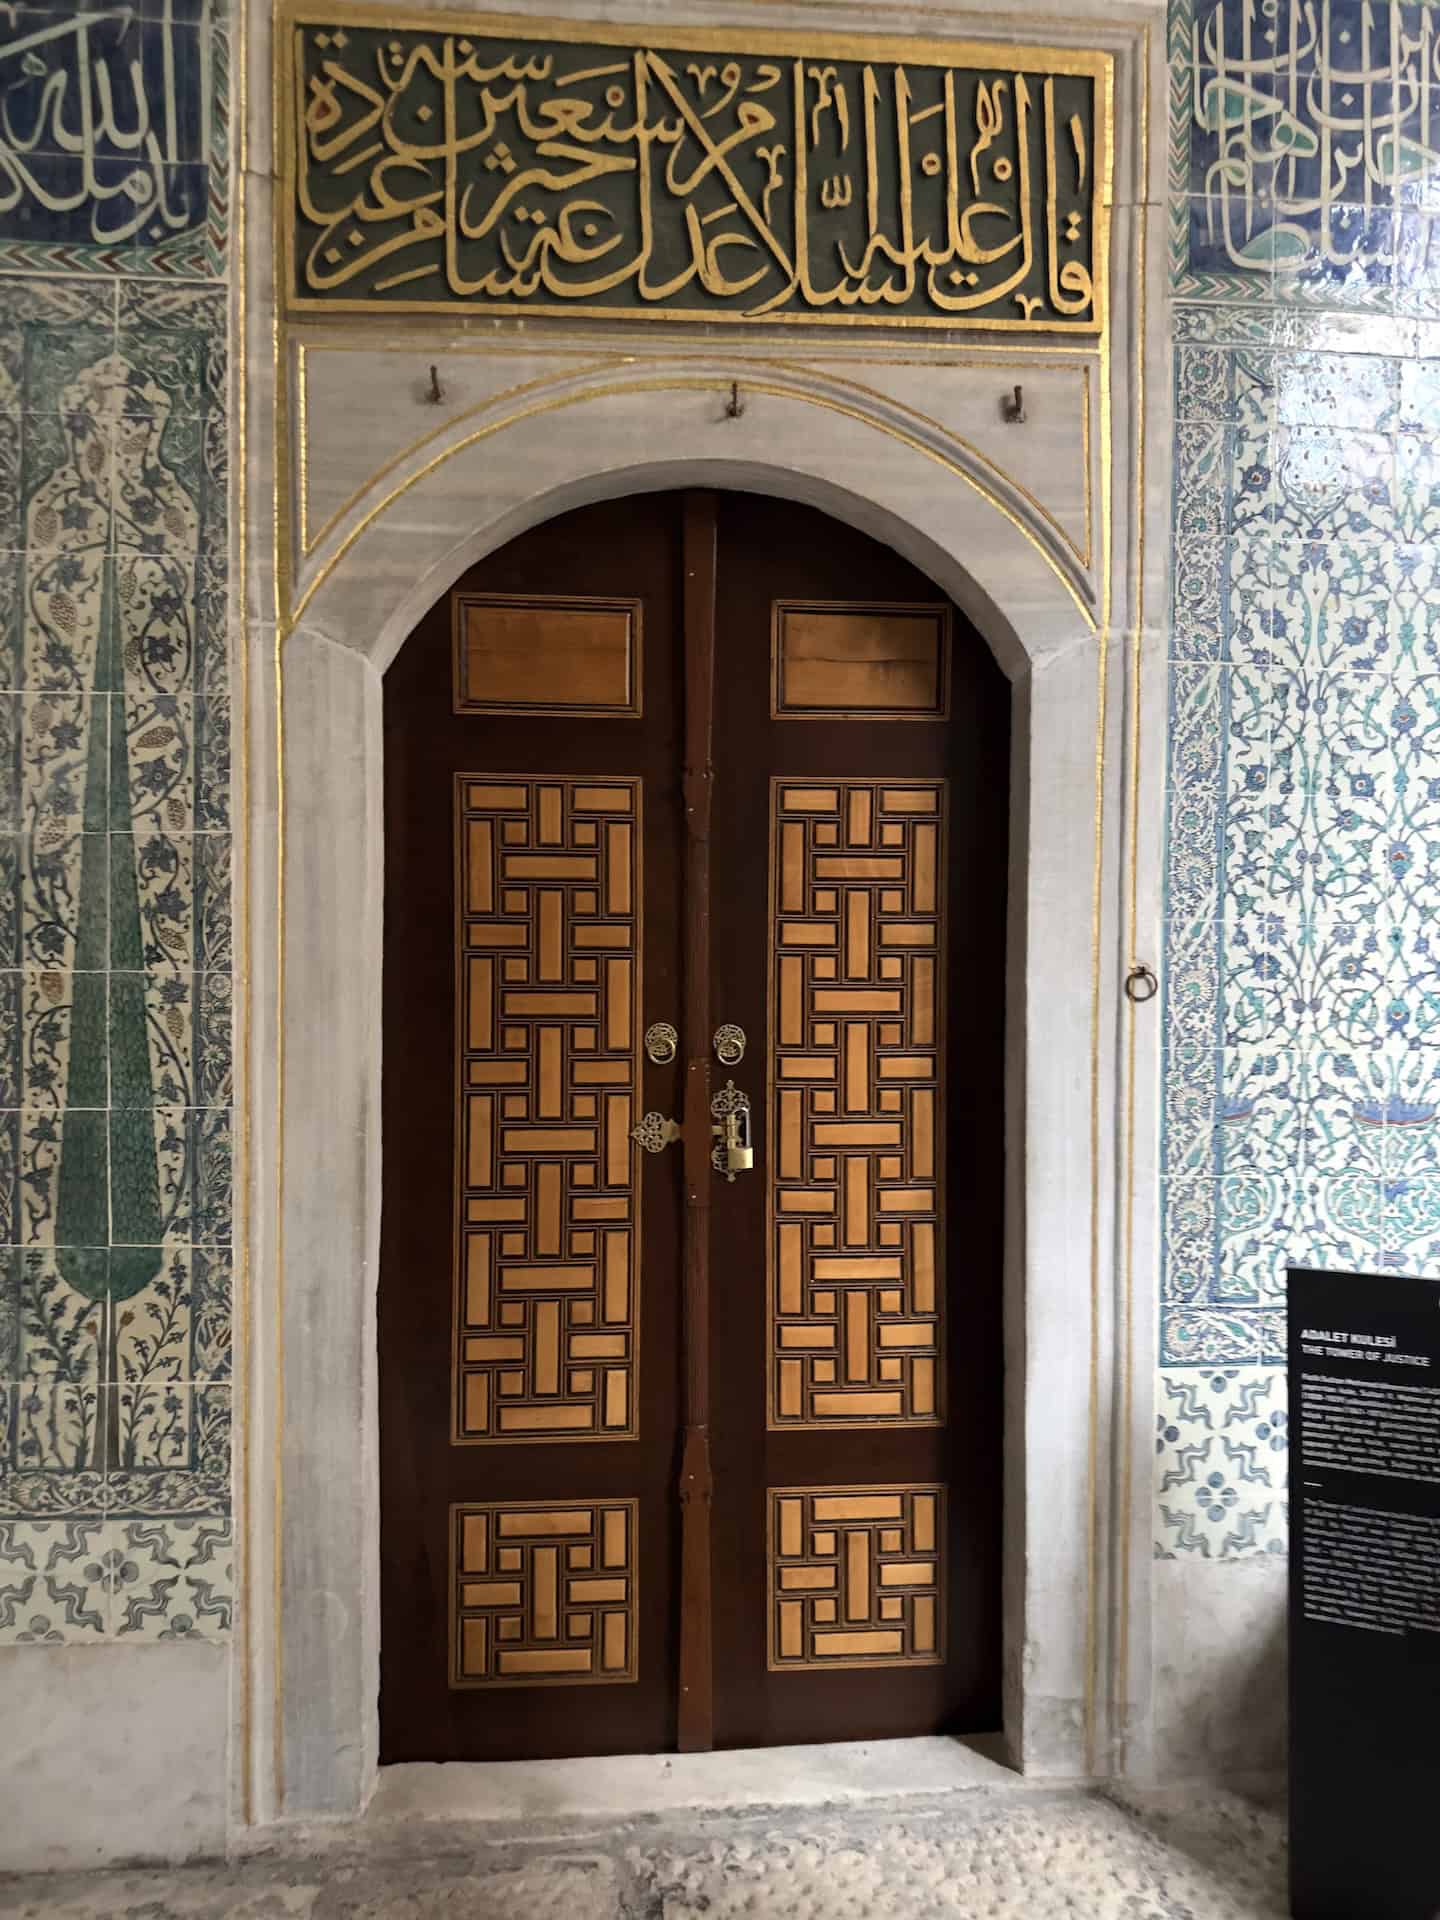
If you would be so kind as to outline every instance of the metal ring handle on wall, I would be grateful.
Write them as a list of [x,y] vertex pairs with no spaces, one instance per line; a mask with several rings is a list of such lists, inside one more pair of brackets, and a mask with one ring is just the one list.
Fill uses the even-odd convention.
[[1125,993],[1132,1003],[1142,1004],[1154,998],[1158,991],[1158,979],[1154,972],[1145,964],[1135,964],[1128,972],[1125,982]]

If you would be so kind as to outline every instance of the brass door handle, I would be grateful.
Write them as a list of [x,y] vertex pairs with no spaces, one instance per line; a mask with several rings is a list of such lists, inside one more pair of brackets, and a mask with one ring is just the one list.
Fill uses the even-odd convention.
[[649,1153],[659,1153],[667,1146],[681,1138],[682,1130],[677,1122],[655,1111],[649,1111],[631,1128],[629,1137]]
[[743,1029],[732,1023],[726,1023],[717,1028],[712,1038],[712,1043],[717,1057],[724,1066],[735,1066],[743,1058],[746,1046],[746,1036]]

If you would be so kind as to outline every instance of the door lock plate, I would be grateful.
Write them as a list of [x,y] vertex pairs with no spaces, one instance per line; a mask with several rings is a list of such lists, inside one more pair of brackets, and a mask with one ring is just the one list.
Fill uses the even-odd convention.
[[728,1082],[711,1099],[711,1115],[715,1122],[711,1130],[716,1142],[711,1150],[712,1168],[732,1184],[738,1172],[753,1170],[754,1159],[750,1130],[750,1105],[748,1096],[734,1086],[733,1080]]

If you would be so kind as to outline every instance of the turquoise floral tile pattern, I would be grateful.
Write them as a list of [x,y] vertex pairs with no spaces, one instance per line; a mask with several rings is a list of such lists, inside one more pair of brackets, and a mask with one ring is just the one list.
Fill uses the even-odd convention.
[[[0,89],[15,174],[0,217],[0,1644],[57,1645],[102,1640],[224,1636],[231,1624],[232,1005],[227,392],[228,49],[205,4],[114,14],[21,3],[0,47]],[[45,135],[72,120],[89,128],[90,150]]]
[[1162,1257],[1155,1552],[1225,1558],[1285,1551],[1284,1267],[1440,1272],[1440,944],[1433,930],[1440,869],[1440,484],[1440,338],[1427,318],[1431,267],[1415,217],[1440,204],[1440,159],[1422,89],[1440,79],[1440,8],[1415,5],[1178,0],[1171,8],[1171,270],[1177,302],[1168,767]]

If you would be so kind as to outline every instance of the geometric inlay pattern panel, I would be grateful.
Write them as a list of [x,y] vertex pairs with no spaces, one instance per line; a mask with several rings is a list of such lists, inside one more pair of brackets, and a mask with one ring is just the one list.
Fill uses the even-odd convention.
[[771,1130],[769,1394],[771,1427],[939,1424],[942,1334],[938,1300],[943,1133],[939,982],[944,955],[944,781],[773,782],[772,786]]
[[630,1128],[637,1094],[641,932],[640,781],[457,776],[457,1191],[454,1438],[461,1443],[635,1437],[639,1230]]
[[769,1493],[769,1669],[940,1664],[944,1658],[944,1488],[932,1485],[780,1488]]
[[457,1505],[451,1507],[451,1683],[452,1687],[561,1685],[633,1681],[636,1677],[636,1500],[606,1500],[558,1506],[553,1502],[511,1502]]

